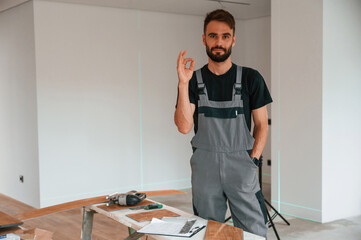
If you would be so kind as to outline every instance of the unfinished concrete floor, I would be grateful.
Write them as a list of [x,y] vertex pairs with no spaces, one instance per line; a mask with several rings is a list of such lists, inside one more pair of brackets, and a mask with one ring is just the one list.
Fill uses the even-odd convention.
[[[291,225],[289,226],[279,217],[275,218],[276,227],[281,240],[361,240],[361,216],[354,217],[323,224],[319,223],[283,215],[288,220]],[[185,189],[186,194],[182,195],[176,195],[152,197],[152,199],[177,208],[187,212],[192,212],[192,198],[191,189]],[[263,192],[266,199],[270,199],[270,184],[263,183]],[[277,239],[272,228],[270,228],[268,232],[268,240],[275,240]],[[229,211],[226,216],[230,216]]]

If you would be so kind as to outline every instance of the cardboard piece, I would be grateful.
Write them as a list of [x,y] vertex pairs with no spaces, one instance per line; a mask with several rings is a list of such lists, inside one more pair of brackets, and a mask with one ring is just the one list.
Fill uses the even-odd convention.
[[25,240],[29,239],[36,240],[51,240],[53,236],[53,232],[37,228],[33,229],[25,230],[21,229],[16,231],[15,234],[19,235],[21,238],[21,240]]

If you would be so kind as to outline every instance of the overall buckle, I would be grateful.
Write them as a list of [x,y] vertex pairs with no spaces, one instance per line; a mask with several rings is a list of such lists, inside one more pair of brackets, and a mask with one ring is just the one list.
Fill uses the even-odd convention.
[[235,94],[240,95],[241,93],[241,83],[235,83],[234,86],[235,90]]
[[205,84],[203,83],[198,83],[198,94],[205,94],[204,90],[205,88]]

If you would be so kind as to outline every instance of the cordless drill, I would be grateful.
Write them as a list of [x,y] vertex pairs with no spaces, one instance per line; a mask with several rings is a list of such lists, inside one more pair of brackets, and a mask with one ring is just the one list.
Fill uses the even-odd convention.
[[146,198],[146,193],[138,193],[137,191],[133,190],[126,193],[120,193],[116,192],[106,196],[106,199],[110,201],[106,204],[108,206],[114,204],[120,205],[123,206],[131,206],[135,205],[139,203]]

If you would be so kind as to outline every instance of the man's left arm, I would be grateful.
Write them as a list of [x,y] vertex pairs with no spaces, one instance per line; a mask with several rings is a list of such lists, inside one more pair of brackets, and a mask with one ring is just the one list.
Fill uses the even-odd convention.
[[267,141],[268,129],[268,119],[267,108],[268,107],[264,106],[257,109],[252,110],[252,114],[254,125],[253,136],[255,139],[253,149],[250,155],[251,157],[255,157],[259,160]]

